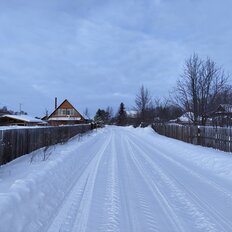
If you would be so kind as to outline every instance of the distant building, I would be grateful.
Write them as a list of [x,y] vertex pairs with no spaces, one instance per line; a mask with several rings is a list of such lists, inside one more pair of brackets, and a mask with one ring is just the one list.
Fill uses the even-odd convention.
[[47,117],[47,120],[50,125],[56,126],[63,125],[78,124],[85,123],[85,119],[74,107],[66,98],[57,108],[57,99],[55,99],[55,109],[51,114],[51,115]]
[[127,117],[132,118],[136,118],[138,114],[138,112],[134,110],[128,110],[126,111]]
[[231,126],[232,124],[232,105],[230,104],[220,104],[216,110],[210,115],[212,118],[212,122],[213,126]]
[[194,116],[192,112],[186,112],[181,116],[179,117],[177,121],[180,123],[185,124],[192,124],[193,122],[193,120]]
[[193,117],[194,117],[192,112],[185,112],[183,115],[175,119],[169,120],[169,123],[173,123],[184,124],[193,124]]
[[45,124],[47,123],[42,120],[35,118],[31,116],[25,115],[11,115],[8,114],[0,116],[0,126],[30,126],[43,125],[47,125]]
[[138,112],[134,110],[127,110],[126,112],[127,118],[126,120],[128,125],[137,125],[139,124],[138,119]]

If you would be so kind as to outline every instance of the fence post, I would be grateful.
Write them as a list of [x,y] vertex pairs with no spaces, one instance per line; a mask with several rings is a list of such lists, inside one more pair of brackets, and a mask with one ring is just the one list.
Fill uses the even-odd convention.
[[201,145],[201,131],[200,126],[197,126],[197,145]]

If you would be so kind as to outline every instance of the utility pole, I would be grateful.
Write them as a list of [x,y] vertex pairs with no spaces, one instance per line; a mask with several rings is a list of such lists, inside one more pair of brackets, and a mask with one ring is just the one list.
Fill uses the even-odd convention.
[[22,109],[22,103],[19,103],[19,115],[21,115]]

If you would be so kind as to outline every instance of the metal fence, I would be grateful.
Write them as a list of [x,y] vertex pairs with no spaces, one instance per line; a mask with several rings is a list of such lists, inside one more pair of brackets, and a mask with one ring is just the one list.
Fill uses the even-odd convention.
[[59,143],[65,142],[72,137],[80,133],[83,133],[91,129],[91,125],[89,124],[81,125],[64,126],[56,127],[47,127],[11,129],[0,129],[0,165],[8,162],[18,157],[31,152],[42,147],[53,145]]
[[217,127],[191,126],[187,125],[167,124],[162,124],[157,123],[152,125],[153,129],[158,133],[162,135],[180,140],[188,143],[205,146],[206,147],[210,147],[224,151],[228,152],[232,152],[232,128]]

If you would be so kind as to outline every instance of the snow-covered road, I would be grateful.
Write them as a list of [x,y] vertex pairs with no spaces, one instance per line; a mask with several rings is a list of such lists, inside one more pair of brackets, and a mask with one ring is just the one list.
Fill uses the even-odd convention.
[[[4,190],[0,195],[0,232],[14,232],[18,231],[27,232],[81,232],[88,231],[95,232],[99,231],[104,232],[113,231],[132,232],[136,231],[143,232],[151,231],[164,232],[214,231],[223,232],[232,232],[232,158],[228,154],[211,149],[203,148],[160,136],[153,132],[151,128],[141,129],[114,127],[107,127],[87,138],[80,144],[74,139],[69,144],[58,147],[54,153],[60,153],[61,159],[57,161],[54,154],[46,161],[28,164],[25,157],[12,164],[6,165],[3,170],[6,180],[1,179],[0,184]],[[17,171],[7,177],[8,170],[15,167]],[[22,165],[30,165],[30,171],[21,170]],[[45,164],[46,172],[41,172],[41,167]],[[16,185],[20,179],[22,184]],[[14,206],[10,203],[10,199],[14,202]]]

